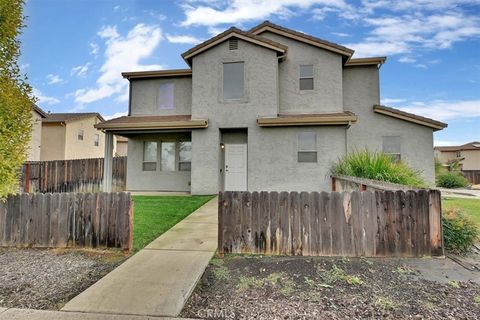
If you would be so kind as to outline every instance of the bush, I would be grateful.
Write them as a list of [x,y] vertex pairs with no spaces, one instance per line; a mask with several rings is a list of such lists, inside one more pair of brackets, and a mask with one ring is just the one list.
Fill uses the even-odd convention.
[[476,224],[461,211],[458,209],[451,209],[443,213],[443,232],[445,249],[454,252],[466,252],[475,242],[479,238],[480,234],[479,230]]
[[464,176],[457,172],[445,172],[447,173],[440,174],[437,178],[437,185],[438,187],[449,188],[463,188],[467,186],[468,186],[468,181]]
[[365,150],[347,154],[331,167],[331,174],[338,174],[382,181],[406,185],[416,187],[425,187],[426,183],[420,178],[420,172],[411,168],[402,162],[396,162],[391,156],[381,153]]

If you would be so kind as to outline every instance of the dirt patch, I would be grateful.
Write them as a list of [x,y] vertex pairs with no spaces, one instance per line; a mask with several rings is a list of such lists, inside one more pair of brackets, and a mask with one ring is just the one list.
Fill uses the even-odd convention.
[[397,319],[401,318],[458,319],[478,319],[480,315],[480,284],[470,281],[466,282],[454,281],[443,283],[425,280],[417,270],[407,260],[399,259],[325,258],[256,257],[248,256],[229,256],[224,259],[213,259],[181,313],[182,317],[211,318],[281,319],[343,319],[386,318]]
[[40,309],[60,309],[64,304],[97,281],[124,261],[125,257],[118,251],[104,250],[65,250],[55,249],[51,250],[39,249],[26,249],[0,248],[0,307],[10,307]]

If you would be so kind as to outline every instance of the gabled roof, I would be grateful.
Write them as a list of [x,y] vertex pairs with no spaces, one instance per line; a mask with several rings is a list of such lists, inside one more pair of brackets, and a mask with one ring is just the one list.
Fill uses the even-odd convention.
[[158,78],[167,77],[192,77],[192,69],[171,69],[169,70],[162,70],[146,71],[124,72],[122,74],[123,77],[129,80],[132,79]]
[[33,110],[39,114],[42,118],[45,118],[49,115],[39,107],[38,106],[34,104],[33,106]]
[[458,146],[447,146],[435,147],[435,149],[440,151],[447,152],[465,151],[468,150],[476,150],[480,151],[480,142],[476,141]]
[[41,120],[43,121],[41,122],[48,123],[53,123],[66,122],[73,121],[94,116],[95,116],[100,119],[100,121],[104,122],[106,120],[98,113],[93,112],[91,113],[48,113],[46,118]]
[[277,25],[268,21],[264,21],[264,22],[253,28],[247,31],[252,34],[259,35],[264,32],[271,32],[277,34],[324,49],[340,54],[348,58],[352,56],[354,52],[354,50],[348,48],[313,36],[309,35],[290,29]]
[[191,66],[191,60],[194,56],[199,54],[231,38],[237,38],[272,50],[276,51],[278,55],[284,55],[287,51],[287,46],[254,34],[245,32],[235,27],[232,27],[210,39],[205,41],[190,49],[182,54],[183,59]]
[[191,119],[191,115],[172,115],[168,116],[124,116],[116,118],[94,125],[95,128],[104,130],[105,131],[120,131],[124,132],[131,131],[158,130],[185,129],[204,128],[208,127],[208,120],[204,119]]
[[395,118],[414,123],[428,127],[432,128],[435,131],[441,130],[447,127],[448,124],[428,118],[406,112],[393,108],[380,105],[374,105],[373,108],[374,112]]
[[345,64],[345,67],[356,66],[376,65],[379,66],[383,64],[385,62],[387,58],[383,56],[384,57],[378,57],[358,58],[352,58],[348,60]]

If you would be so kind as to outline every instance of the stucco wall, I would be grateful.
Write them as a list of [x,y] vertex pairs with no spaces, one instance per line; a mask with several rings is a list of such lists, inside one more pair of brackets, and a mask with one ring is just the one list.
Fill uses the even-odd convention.
[[65,159],[65,134],[66,128],[63,124],[59,123],[42,123],[41,149],[40,158],[41,161],[56,160],[60,160]]
[[33,110],[32,111],[32,125],[31,138],[29,142],[28,148],[27,161],[40,161],[41,145],[42,122],[41,121],[42,118],[40,114]]
[[[284,37],[270,32],[265,32],[260,35],[288,46],[288,52],[286,60],[279,64],[280,113],[318,113],[339,112],[343,111],[342,72],[342,56],[338,54]],[[314,90],[299,90],[299,65],[314,65]]]
[[[105,134],[93,127],[94,125],[100,121],[97,117],[88,117],[90,118],[85,118],[67,122],[65,136],[65,159],[99,158],[104,157],[105,139]],[[80,129],[84,130],[84,136],[83,140],[78,140],[78,132]],[[94,145],[95,134],[99,134],[99,146]]]
[[361,150],[366,148],[372,150],[382,151],[382,136],[401,136],[401,158],[408,164],[414,168],[421,171],[423,177],[428,183],[433,184],[435,179],[434,172],[433,130],[429,128],[379,114],[373,113],[373,105],[380,103],[379,86],[379,76],[377,68],[374,66],[356,67],[352,67],[344,68],[343,74],[344,106],[344,110],[354,112],[359,118],[357,123],[352,125],[348,132],[348,150]]
[[[218,192],[220,183],[220,128],[248,128],[250,134],[251,128],[257,128],[256,122],[257,116],[275,116],[278,112],[278,97],[277,78],[278,64],[275,52],[240,40],[238,50],[228,50],[228,42],[223,43],[193,58],[192,99],[192,118],[209,118],[209,125],[207,129],[196,130],[192,131],[192,193],[199,194],[213,194]],[[245,100],[223,102],[222,87],[223,83],[223,62],[245,61]]]
[[[160,170],[160,141],[176,141],[180,139],[187,141],[191,138],[189,133],[176,133],[172,134],[154,134],[133,136],[129,137],[128,142],[127,180],[126,185],[127,190],[132,191],[177,191],[190,192],[190,177],[191,175],[189,171],[173,171],[169,172]],[[143,151],[144,141],[158,141],[157,154],[158,161],[156,171],[142,171],[143,159]]]
[[[140,79],[131,81],[132,90],[131,105],[131,115],[186,115],[191,113],[192,97],[192,81],[191,77],[174,77],[176,78],[162,79]],[[158,95],[160,84],[173,82],[174,86],[174,109],[159,109]]]

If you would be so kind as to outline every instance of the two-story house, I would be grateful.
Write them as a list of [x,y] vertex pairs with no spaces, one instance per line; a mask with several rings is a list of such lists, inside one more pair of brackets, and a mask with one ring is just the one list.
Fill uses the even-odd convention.
[[[433,131],[445,128],[446,124],[380,105],[379,70],[386,57],[352,59],[354,50],[279,26],[267,21],[247,31],[231,28],[181,54],[190,69],[135,72],[126,72],[122,74],[130,83],[129,115],[97,124],[97,128],[106,132],[106,158],[111,159],[114,133],[128,137],[127,190],[186,191],[195,194],[214,194],[220,190],[311,191],[330,190],[329,169],[332,163],[351,150],[368,149],[386,152],[422,171],[424,178],[429,182],[434,183]],[[105,167],[105,177],[111,176],[111,165],[107,159]],[[105,178],[105,190],[110,182]]]

